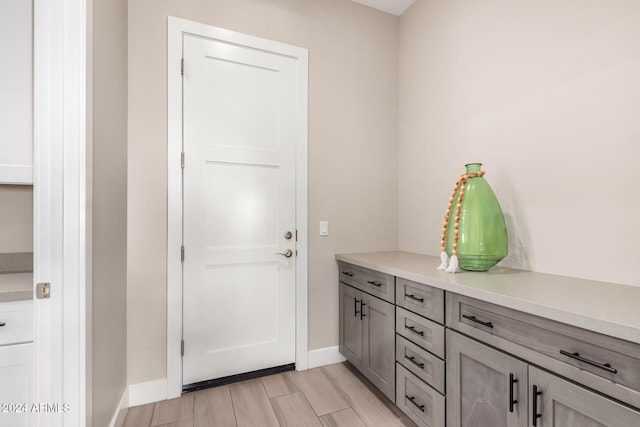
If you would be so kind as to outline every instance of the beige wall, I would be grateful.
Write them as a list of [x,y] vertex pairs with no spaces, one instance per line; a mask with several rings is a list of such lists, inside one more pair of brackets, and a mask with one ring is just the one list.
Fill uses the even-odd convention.
[[636,219],[640,205],[635,189],[637,163],[640,150],[640,1],[620,0],[606,2],[554,1],[517,2],[502,0],[418,0],[400,20],[400,109],[399,172],[400,227],[399,248],[433,255],[438,254],[442,220],[451,188],[467,162],[484,162],[488,180],[493,187],[505,211],[510,237],[510,254],[503,264],[540,271],[638,285],[640,274],[637,265],[640,222]]
[[33,186],[0,185],[0,253],[33,252]]
[[[338,345],[337,272],[333,254],[344,251],[397,249],[397,18],[346,0],[197,0],[175,1],[139,0],[129,2],[129,146],[128,173],[128,383],[133,384],[166,377],[166,125],[166,16],[171,15],[307,48],[309,53],[309,349]],[[331,236],[322,238],[317,235],[319,220],[329,220]]]
[[108,426],[127,385],[126,370],[126,276],[127,152],[127,0],[93,0],[93,117],[93,142],[92,291],[92,410],[94,427]]

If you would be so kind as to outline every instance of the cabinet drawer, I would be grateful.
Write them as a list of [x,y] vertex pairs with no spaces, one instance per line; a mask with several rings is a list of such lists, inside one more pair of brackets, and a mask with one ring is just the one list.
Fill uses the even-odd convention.
[[387,274],[371,270],[343,262],[339,262],[339,280],[344,283],[348,284],[391,303],[394,303],[395,283],[395,277]]
[[445,398],[431,387],[424,383],[401,365],[397,363],[396,376],[396,405],[419,426],[426,427],[445,427]]
[[[618,384],[640,392],[640,345],[579,328],[455,294],[447,294],[447,325],[466,334],[482,339],[488,334],[510,341],[552,358],[560,362],[590,373],[609,382]],[[571,377],[571,369],[563,374]]]
[[445,362],[437,357],[399,335],[396,335],[396,360],[408,370],[443,394],[445,393]]
[[444,358],[444,327],[436,323],[404,309],[400,307],[396,307],[396,332],[401,335],[439,357]]
[[444,323],[444,291],[440,289],[400,278],[396,279],[396,304],[416,313],[440,323]]
[[0,346],[19,343],[24,343],[33,341],[33,329],[32,300],[27,301],[17,301],[0,303],[0,325],[5,324],[0,327]]

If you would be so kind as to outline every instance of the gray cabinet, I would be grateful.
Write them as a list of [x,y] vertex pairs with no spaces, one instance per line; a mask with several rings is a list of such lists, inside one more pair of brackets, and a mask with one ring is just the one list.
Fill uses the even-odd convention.
[[528,365],[515,358],[455,332],[447,329],[447,427],[527,427],[527,383]]
[[350,363],[359,368],[362,362],[363,344],[363,323],[360,317],[360,303],[362,299],[362,292],[341,283],[339,297],[339,351]]
[[445,420],[445,398],[439,393],[410,372],[402,365],[398,363],[396,377],[396,388],[397,392],[396,405],[412,420],[419,426],[430,427],[439,427],[444,426]]
[[530,422],[532,426],[541,427],[621,427],[640,426],[640,412],[636,411],[544,371],[534,367],[530,367],[529,375],[530,393]]
[[391,400],[395,400],[395,356],[394,352],[395,318],[394,305],[340,282],[340,321],[339,344],[340,352]]

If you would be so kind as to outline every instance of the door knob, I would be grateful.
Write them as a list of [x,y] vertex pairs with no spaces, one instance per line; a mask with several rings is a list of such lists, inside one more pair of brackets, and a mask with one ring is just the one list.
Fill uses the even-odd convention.
[[284,238],[288,240],[292,238],[293,236],[292,232],[291,231],[287,231],[284,235]]
[[292,256],[293,254],[292,250],[288,249],[281,253],[277,253],[275,254],[282,255],[288,258]]

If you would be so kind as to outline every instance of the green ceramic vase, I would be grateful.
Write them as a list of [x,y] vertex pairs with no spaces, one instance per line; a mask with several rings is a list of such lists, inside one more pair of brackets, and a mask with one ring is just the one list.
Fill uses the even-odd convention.
[[[461,208],[459,224],[458,249],[457,254],[460,269],[474,271],[487,271],[505,257],[508,252],[508,246],[507,235],[503,212],[493,191],[485,179],[481,176],[467,179],[466,186]],[[448,255],[452,255],[455,221],[455,212],[451,212],[448,223],[445,244],[445,249]],[[466,164],[466,173],[481,171],[482,164],[478,163]],[[454,196],[454,209],[458,199],[460,189],[459,187]]]

